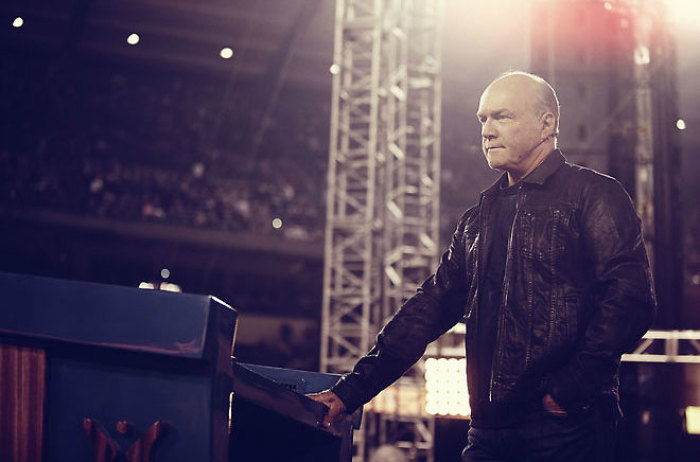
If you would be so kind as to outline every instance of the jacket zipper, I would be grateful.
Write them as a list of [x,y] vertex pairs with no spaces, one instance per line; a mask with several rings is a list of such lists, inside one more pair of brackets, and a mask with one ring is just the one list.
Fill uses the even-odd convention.
[[497,319],[496,346],[492,360],[489,385],[489,403],[493,402],[493,390],[494,372],[497,354],[499,346],[498,339],[501,333],[503,322],[503,313],[507,305],[508,295],[508,291],[510,283],[510,273],[511,255],[513,251],[513,236],[518,215],[521,204],[525,199],[525,194],[522,182],[518,190],[518,199],[516,202],[514,217],[511,226],[507,249],[504,280],[502,302],[499,307],[499,311]]
[[479,214],[479,220],[480,234],[479,243],[477,249],[477,256],[476,260],[477,264],[477,271],[475,272],[476,282],[476,307],[475,314],[472,325],[473,325],[473,332],[472,339],[479,339],[479,318],[481,314],[481,302],[480,300],[483,295],[481,292],[480,287],[482,278],[484,251],[488,228],[488,224],[484,217],[488,215],[485,212],[485,208],[488,212],[488,201],[487,196],[482,194],[480,201]]

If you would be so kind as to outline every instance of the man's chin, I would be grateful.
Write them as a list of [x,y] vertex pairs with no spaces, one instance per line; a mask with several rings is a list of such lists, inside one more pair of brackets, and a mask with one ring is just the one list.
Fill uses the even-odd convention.
[[504,169],[504,163],[498,160],[499,159],[488,158],[487,156],[487,162],[490,169],[499,171],[503,171]]

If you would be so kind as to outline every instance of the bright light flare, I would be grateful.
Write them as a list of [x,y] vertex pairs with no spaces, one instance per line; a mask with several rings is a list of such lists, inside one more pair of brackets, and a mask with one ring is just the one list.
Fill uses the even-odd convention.
[[636,65],[648,65],[650,62],[650,55],[648,47],[640,45],[635,49],[634,58]]
[[24,25],[24,21],[22,17],[16,17],[13,21],[12,25],[16,28],[20,28]]
[[340,71],[340,66],[337,64],[332,64],[329,69],[329,72],[333,75],[335,75],[339,73]]
[[230,59],[233,57],[233,53],[234,54],[232,49],[228,47],[224,47],[226,48],[221,49],[220,53],[220,57],[223,59]]
[[164,291],[180,293],[182,292],[182,290],[180,286],[176,284],[172,283],[165,282],[161,282],[159,286],[159,290]]
[[686,433],[696,435],[700,434],[700,406],[690,406],[685,408],[685,417]]
[[466,380],[466,360],[462,358],[428,358],[425,363],[426,413],[433,415],[445,415],[467,417],[470,413],[469,398]]
[[167,279],[170,277],[171,273],[169,269],[167,268],[162,268],[160,274],[163,279]]
[[136,45],[140,42],[140,38],[138,34],[134,33],[131,33],[127,38],[127,43],[130,45]]
[[278,229],[279,229],[282,227],[283,223],[281,218],[277,217],[272,220],[272,224],[273,228]]
[[176,284],[167,282],[154,283],[150,282],[142,282],[138,285],[139,289],[154,290],[158,290],[170,292],[175,292],[179,293],[183,291],[180,286]]
[[666,3],[670,18],[675,24],[681,25],[686,25],[696,27],[700,20],[700,3],[696,0],[666,0]]
[[685,130],[686,128],[686,124],[684,120],[682,119],[678,119],[676,123],[676,126],[678,130]]

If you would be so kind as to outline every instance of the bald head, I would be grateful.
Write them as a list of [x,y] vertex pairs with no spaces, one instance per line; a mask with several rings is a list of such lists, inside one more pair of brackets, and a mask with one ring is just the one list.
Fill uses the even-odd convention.
[[510,71],[502,74],[491,82],[486,90],[494,86],[501,87],[506,87],[527,100],[528,103],[536,113],[550,112],[554,115],[555,123],[555,129],[553,136],[557,136],[559,132],[559,127],[560,107],[558,98],[555,91],[549,83],[541,77],[534,74],[521,71]]

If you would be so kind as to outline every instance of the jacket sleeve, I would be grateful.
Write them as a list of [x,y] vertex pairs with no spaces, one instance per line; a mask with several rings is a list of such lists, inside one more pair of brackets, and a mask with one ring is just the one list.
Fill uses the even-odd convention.
[[579,347],[565,367],[556,373],[550,382],[548,391],[562,408],[568,411],[574,411],[588,404],[607,387],[617,371],[621,355],[632,348],[644,334],[652,323],[655,314],[656,304],[649,262],[642,237],[641,222],[628,195],[616,180],[604,176],[602,181],[588,185],[584,193],[580,219],[583,250],[590,260],[594,270],[593,297],[593,308]]
[[436,272],[423,282],[414,296],[407,300],[377,336],[376,343],[369,353],[358,361],[351,372],[340,379],[331,389],[343,402],[350,413],[367,402],[396,380],[422,356],[428,344],[436,339],[459,321],[464,314],[468,284],[464,267],[465,255],[463,240],[463,232],[466,220],[470,213],[469,210],[461,219],[454,234],[450,245],[442,256]]

